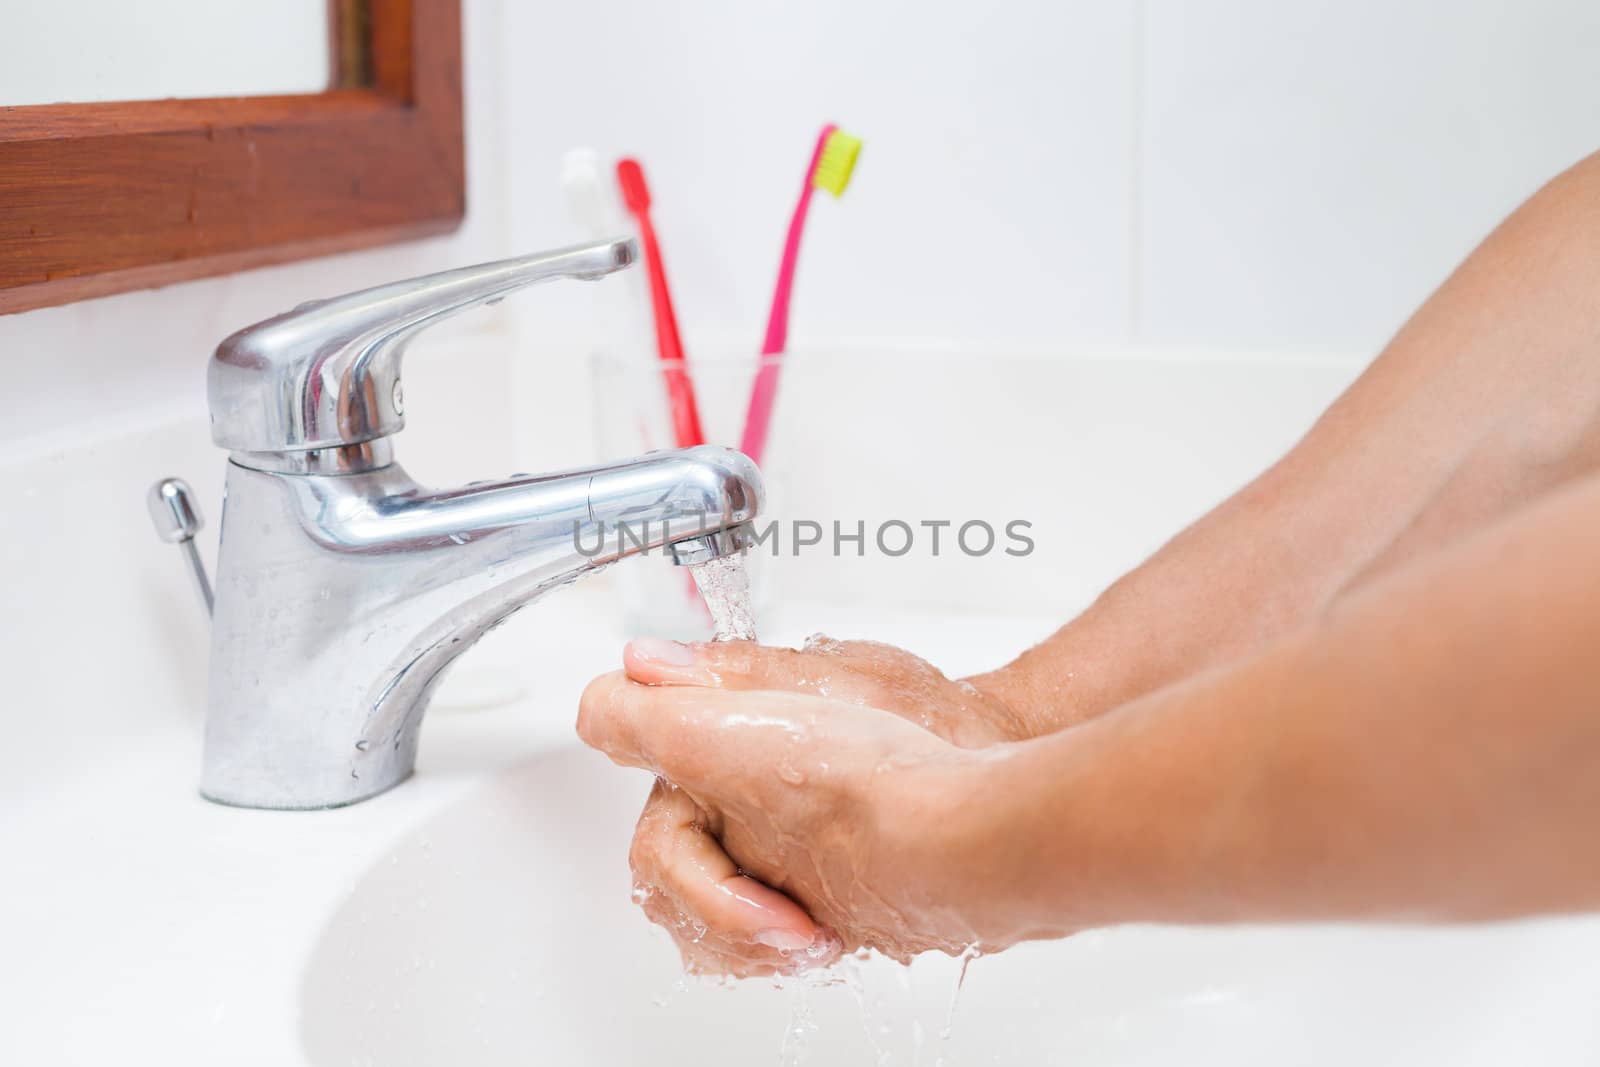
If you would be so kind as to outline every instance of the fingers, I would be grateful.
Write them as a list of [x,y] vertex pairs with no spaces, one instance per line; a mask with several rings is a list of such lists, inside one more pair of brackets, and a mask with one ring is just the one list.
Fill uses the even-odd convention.
[[631,641],[624,651],[624,667],[629,677],[643,684],[709,686],[740,690],[758,690],[762,689],[814,691],[821,671],[816,657],[791,649],[765,646],[745,641],[727,641],[687,644],[653,638],[644,638]]
[[[649,638],[632,641],[624,650],[624,668],[629,677],[642,684],[710,687],[734,691],[772,691],[801,693],[879,707],[905,716],[917,710],[900,685],[899,661],[892,661],[895,671],[885,669],[891,662],[881,650],[890,648],[863,642],[830,642],[823,648],[809,643],[805,650],[765,646],[743,640],[688,644]],[[891,650],[906,662],[921,663],[908,653]],[[851,651],[872,650],[873,656],[857,659]]]
[[[647,914],[673,932],[691,969],[720,973],[761,973],[823,963],[841,950],[840,940],[815,924],[816,913],[849,925],[852,912],[833,903],[822,867],[857,854],[863,828],[880,825],[881,770],[943,763],[958,751],[928,731],[881,710],[795,692],[734,690],[686,685],[644,685],[618,671],[592,681],[581,699],[577,727],[582,739],[620,764],[648,769],[676,785],[659,784],[637,829],[632,857]],[[731,856],[764,881],[745,876]],[[847,936],[851,944],[861,943],[859,932]],[[792,898],[771,887],[791,889]]]
[[751,709],[751,695],[715,689],[639,685],[618,672],[591,681],[580,700],[577,729],[581,739],[619,764],[647,769],[712,802],[735,799],[757,802],[771,795],[771,772],[791,751],[794,739],[811,724],[815,711],[811,698],[789,693],[761,693],[758,710]]
[[921,658],[896,647],[868,641],[836,641],[819,637],[811,639],[804,650],[766,647],[749,642],[680,643],[655,639],[637,639],[624,650],[625,673],[634,681],[653,686],[692,686],[737,691],[773,691],[803,693],[888,711],[962,747],[981,747],[1022,734],[1013,714],[969,685],[949,679]]
[[630,854],[638,896],[650,917],[674,933],[691,968],[738,974],[771,973],[830,962],[836,945],[791,898],[741,874],[706,825],[704,814],[687,794],[664,782],[657,782],[638,824]]
[[686,644],[654,638],[634,639],[624,650],[624,671],[635,681],[649,685],[685,685],[740,690],[770,690],[802,692],[871,704],[899,712],[907,700],[931,697],[936,684],[949,682],[936,669],[911,653],[889,645],[865,641],[839,641],[814,637],[803,650],[765,646],[741,640]]

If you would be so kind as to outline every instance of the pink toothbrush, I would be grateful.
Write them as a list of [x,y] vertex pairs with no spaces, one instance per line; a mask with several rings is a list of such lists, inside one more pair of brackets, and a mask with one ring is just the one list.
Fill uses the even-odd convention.
[[820,188],[839,196],[848,184],[862,141],[829,124],[823,128],[816,142],[800,197],[789,226],[762,350],[763,361],[756,377],[746,418],[740,450],[759,463],[765,447],[778,380],[779,361],[767,358],[781,355],[786,347],[790,300],[794,282],[801,238],[813,190]]

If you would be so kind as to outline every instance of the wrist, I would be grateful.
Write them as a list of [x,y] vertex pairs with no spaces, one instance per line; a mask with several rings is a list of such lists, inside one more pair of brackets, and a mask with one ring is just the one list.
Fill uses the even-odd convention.
[[922,828],[914,867],[924,888],[923,905],[931,904],[963,930],[943,948],[954,953],[974,943],[990,953],[1021,941],[1065,936],[1092,923],[1057,906],[1072,895],[1045,893],[1037,856],[1060,845],[1034,803],[1039,794],[1034,782],[1018,776],[1034,773],[1026,768],[1036,741],[1023,740],[962,752],[917,786],[916,824]]
[[1105,710],[1096,656],[1086,630],[1087,616],[1080,616],[1040,644],[1028,650],[1000,668],[962,679],[1004,718],[1008,740],[1021,741],[1044,736],[1085,721]]
[[1112,715],[1049,736],[1001,745],[969,754],[937,830],[946,844],[949,900],[971,923],[985,945],[1001,947],[1018,941],[1065,936],[1075,931],[1130,922],[1167,920],[1186,913],[1181,896],[1194,889],[1197,838],[1206,839],[1210,806],[1186,789],[1165,789],[1160,755],[1152,763],[1150,740]]

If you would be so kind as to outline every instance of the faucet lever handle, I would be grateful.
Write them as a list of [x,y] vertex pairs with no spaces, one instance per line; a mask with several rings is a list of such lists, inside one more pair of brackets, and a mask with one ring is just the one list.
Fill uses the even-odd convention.
[[180,545],[201,603],[209,617],[213,607],[213,593],[204,565],[194,541],[196,534],[203,528],[204,520],[192,490],[185,480],[169,476],[155,483],[147,493],[147,506],[158,535],[163,541]]
[[560,277],[596,279],[632,264],[638,253],[633,239],[618,238],[443,272],[301,305],[292,310],[234,333],[219,345],[208,369],[208,394],[214,443],[233,452],[258,453],[300,452],[356,445],[392,434],[404,426],[399,365],[407,342],[423,329],[470,307],[494,302],[529,284]]

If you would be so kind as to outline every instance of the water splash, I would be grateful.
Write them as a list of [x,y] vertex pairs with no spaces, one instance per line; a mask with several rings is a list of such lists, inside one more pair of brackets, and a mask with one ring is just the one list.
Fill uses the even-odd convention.
[[802,979],[795,982],[790,1014],[779,1056],[779,1067],[803,1067],[809,1057],[811,1038],[818,1029],[810,999],[811,983]]
[[956,1012],[968,970],[972,961],[982,955],[982,951],[978,943],[971,943],[962,951],[960,958],[960,966],[955,985],[950,1000],[944,1025],[939,1032],[939,1052],[934,1067],[951,1067],[950,1046]]
[[731,554],[689,565],[690,572],[712,616],[714,641],[740,640],[751,641],[756,640],[756,628],[751,600],[749,575],[743,554]]
[[841,983],[855,1000],[862,1028],[873,1056],[873,1067],[890,1067],[894,1062],[893,1051],[885,1044],[893,1039],[895,1029],[884,998],[881,994],[870,994],[861,967],[873,958],[868,949],[860,949],[854,954],[840,958],[835,965],[835,971],[840,975]]
[[[742,555],[735,554],[689,565],[690,573],[713,619],[715,640],[756,640],[748,574]],[[810,1033],[817,1028],[807,1005],[796,1009],[784,1039],[784,1063],[798,1066],[803,1062]],[[702,921],[681,915],[676,924],[678,937],[694,944],[700,943],[710,931]],[[644,906],[657,893],[654,887],[636,882],[631,896],[636,905]],[[730,987],[733,979],[711,978],[701,982]],[[654,997],[656,1006],[666,1008],[670,1002],[671,995]],[[682,993],[687,986],[681,975],[673,986],[673,993]]]
[[[772,980],[773,989],[791,991],[790,1013],[779,1055],[779,1067],[804,1067],[810,1055],[812,1038],[819,1032],[812,997],[817,990],[844,985],[859,1003],[864,1003],[863,981],[859,970],[855,965],[857,957],[848,957],[835,961],[832,967],[803,967],[794,973],[774,976]],[[890,1062],[873,1041],[878,1065]],[[807,950],[807,954],[817,959],[834,951],[825,947],[819,952]]]
[[[896,1012],[890,1011],[882,996],[869,996],[861,967],[875,957],[864,949],[857,954],[841,958],[830,967],[807,966],[805,960],[789,975],[774,978],[773,987],[790,993],[790,1010],[778,1056],[779,1067],[804,1067],[810,1060],[814,1039],[820,1029],[813,1001],[815,991],[825,986],[842,985],[849,991],[859,1010],[861,1024],[876,1067],[889,1067],[898,1061],[892,1048],[897,1042]],[[691,574],[713,620],[713,641],[757,640],[746,561],[738,554],[690,565]],[[939,1065],[949,1064],[948,1047],[959,995],[971,960],[981,954],[975,944],[962,953],[960,969],[942,1027],[937,1032]],[[916,1013],[909,966],[898,966],[897,970],[912,1014],[909,1037],[913,1064],[921,1063],[929,1035]],[[843,647],[840,642],[819,633],[806,640],[807,652],[833,654]],[[804,785],[805,775],[785,759],[775,772],[792,785]],[[833,956],[837,945],[820,940],[805,952],[815,960]],[[694,934],[703,936],[703,926],[694,923]],[[665,1006],[668,998],[658,998],[657,1003]],[[738,983],[728,978],[724,984],[731,986]]]

